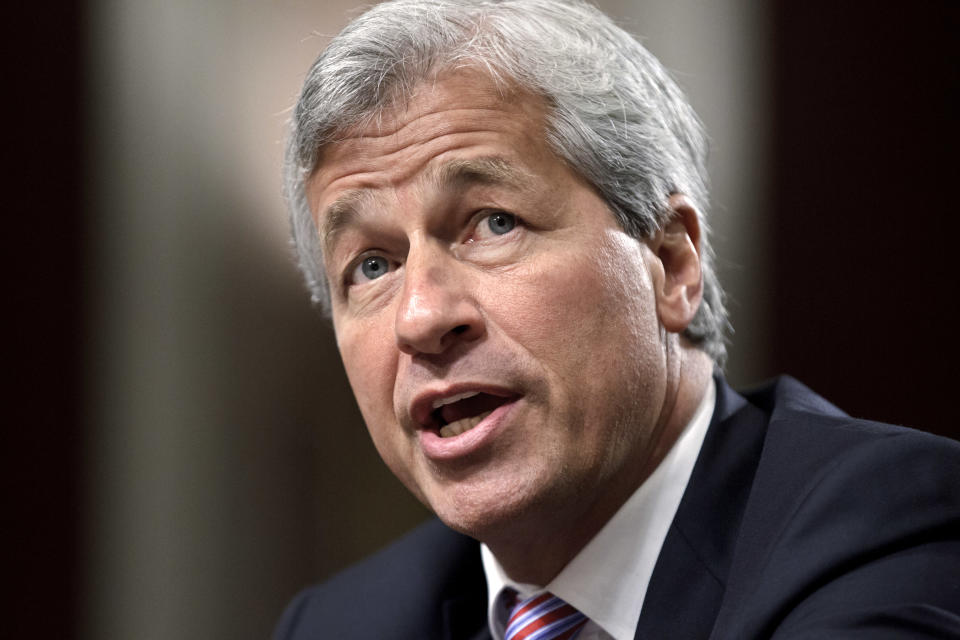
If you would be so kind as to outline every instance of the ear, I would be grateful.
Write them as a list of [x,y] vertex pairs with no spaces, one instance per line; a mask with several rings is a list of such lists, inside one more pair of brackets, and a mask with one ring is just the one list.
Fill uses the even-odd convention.
[[661,263],[663,270],[663,281],[656,283],[657,310],[660,322],[669,332],[679,333],[686,329],[693,318],[701,302],[703,290],[700,254],[700,228],[696,209],[691,200],[683,194],[672,194],[667,202],[671,217],[650,242],[650,247]]

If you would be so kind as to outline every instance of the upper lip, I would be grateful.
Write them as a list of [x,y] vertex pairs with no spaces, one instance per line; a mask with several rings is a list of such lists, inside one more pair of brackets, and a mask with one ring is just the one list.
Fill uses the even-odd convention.
[[415,425],[421,428],[431,429],[439,426],[433,414],[435,407],[435,403],[459,395],[471,392],[482,393],[507,398],[518,397],[519,393],[506,387],[482,383],[465,382],[447,385],[439,388],[424,390],[415,395],[409,406],[409,414],[413,420]]

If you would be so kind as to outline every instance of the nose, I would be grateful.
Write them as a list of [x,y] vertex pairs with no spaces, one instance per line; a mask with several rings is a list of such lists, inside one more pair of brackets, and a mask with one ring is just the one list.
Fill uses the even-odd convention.
[[466,280],[470,274],[463,273],[463,267],[440,246],[411,248],[404,266],[404,279],[401,299],[397,311],[395,332],[398,346],[401,351],[410,355],[427,354],[441,354],[455,344],[476,340],[484,334],[485,328],[483,317],[477,304],[469,292],[471,288]]

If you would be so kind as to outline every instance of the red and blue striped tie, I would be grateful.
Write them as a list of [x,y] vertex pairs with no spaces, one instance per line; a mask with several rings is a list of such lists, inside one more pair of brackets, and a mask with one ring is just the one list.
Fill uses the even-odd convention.
[[587,621],[586,616],[567,603],[549,593],[543,593],[520,602],[512,609],[508,622],[504,640],[569,640],[575,637]]

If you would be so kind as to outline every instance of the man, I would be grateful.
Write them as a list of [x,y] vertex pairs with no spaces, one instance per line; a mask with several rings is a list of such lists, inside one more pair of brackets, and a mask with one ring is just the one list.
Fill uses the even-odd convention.
[[330,311],[347,374],[376,447],[395,475],[439,517],[373,558],[298,596],[277,627],[278,638],[747,638],[960,636],[960,453],[956,444],[916,432],[851,419],[796,382],[785,378],[744,399],[723,382],[725,311],[707,237],[703,134],[689,105],[655,58],[591,6],[557,0],[401,0],[376,6],[343,31],[313,65],[295,111],[287,168],[296,246],[314,298]]

